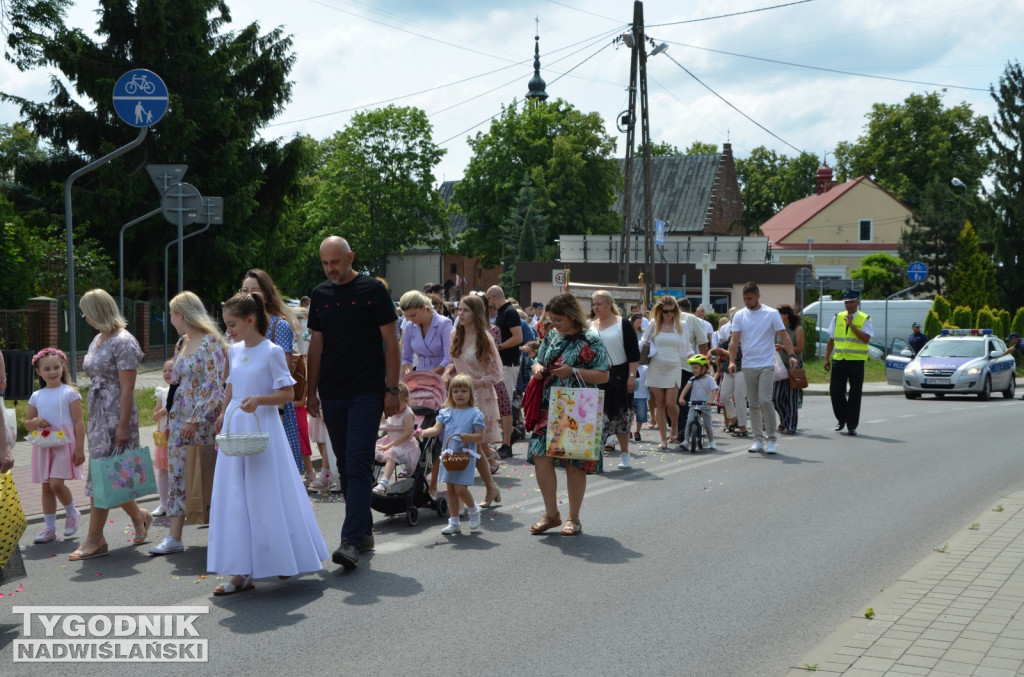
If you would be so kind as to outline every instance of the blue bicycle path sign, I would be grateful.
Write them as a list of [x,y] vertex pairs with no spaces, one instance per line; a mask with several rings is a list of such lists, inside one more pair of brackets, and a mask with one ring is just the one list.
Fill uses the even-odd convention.
[[133,69],[122,75],[114,86],[113,95],[114,108],[118,115],[125,123],[138,128],[149,127],[159,122],[168,109],[168,89],[160,77],[151,71],[144,69]]
[[907,276],[910,281],[915,282],[920,282],[925,280],[928,273],[928,269],[926,264],[922,262],[912,262],[907,269]]

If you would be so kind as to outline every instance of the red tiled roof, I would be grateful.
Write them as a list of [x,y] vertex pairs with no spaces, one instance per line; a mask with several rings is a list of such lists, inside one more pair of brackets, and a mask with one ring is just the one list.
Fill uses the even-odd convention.
[[779,246],[782,241],[797,229],[840,198],[853,187],[864,181],[872,182],[870,178],[865,175],[834,187],[822,194],[815,194],[789,204],[760,227],[763,235],[771,240],[773,246]]

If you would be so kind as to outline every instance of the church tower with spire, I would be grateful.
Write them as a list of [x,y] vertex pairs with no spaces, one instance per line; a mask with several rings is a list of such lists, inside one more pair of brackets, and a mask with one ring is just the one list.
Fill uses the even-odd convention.
[[525,97],[532,103],[544,101],[549,97],[546,91],[546,83],[540,74],[539,37],[539,18],[536,19],[537,27],[535,38],[534,74],[528,84],[528,92]]

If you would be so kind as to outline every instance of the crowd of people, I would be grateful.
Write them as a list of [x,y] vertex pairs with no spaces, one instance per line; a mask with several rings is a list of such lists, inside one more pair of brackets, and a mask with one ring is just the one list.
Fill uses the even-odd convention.
[[[525,460],[532,465],[545,510],[529,531],[575,536],[582,532],[581,512],[589,474],[604,471],[604,455],[619,453],[619,470],[631,470],[631,443],[639,443],[645,422],[658,431],[660,450],[682,443],[686,421],[703,415],[712,450],[716,448],[707,405],[724,409],[723,434],[752,439],[751,452],[776,453],[777,434],[797,434],[800,393],[776,377],[778,362],[798,368],[804,340],[798,312],[786,305],[775,309],[761,303],[756,283],[743,287],[743,308],[732,308],[716,329],[686,300],[662,295],[646,314],[635,304],[625,316],[609,291],[595,291],[587,309],[570,292],[522,307],[496,286],[447,304],[436,285],[403,293],[395,304],[383,282],[353,269],[354,254],[345,239],[330,236],[321,243],[320,258],[326,278],[295,309],[286,304],[268,272],[251,268],[216,322],[197,295],[183,291],[170,302],[168,318],[181,338],[163,371],[167,386],[158,390],[155,467],[160,505],[152,514],[131,500],[120,505],[134,525],[134,545],[147,543],[154,515],[166,515],[169,531],[149,552],[161,556],[184,551],[183,524],[194,521],[189,483],[204,451],[216,460],[205,519],[209,520],[208,570],[231,577],[213,591],[218,595],[253,589],[253,579],[317,571],[328,558],[350,570],[374,544],[371,501],[417,464],[421,439],[443,437],[443,456],[465,453],[472,459],[460,468],[435,459],[428,489],[433,500],[441,483],[446,489],[450,518],[442,534],[461,534],[461,507],[467,509],[470,531],[480,528],[480,509],[499,507],[502,493],[494,480],[518,439],[526,438]],[[82,365],[90,380],[87,429],[77,389],[71,387],[66,355],[52,347],[32,358],[41,385],[29,404],[27,430],[59,430],[66,444],[54,447],[33,446],[33,481],[42,484],[44,523],[36,544],[56,539],[56,503],[65,507],[64,536],[74,536],[81,516],[64,482],[81,476],[86,459],[107,458],[139,447],[139,416],[132,393],[142,353],[108,292],[92,289],[79,304],[86,321],[97,331]],[[586,461],[549,455],[547,413],[553,388],[597,387],[603,390],[604,414],[598,453]],[[414,371],[437,373],[447,386],[447,399],[432,426],[416,429],[403,376]],[[334,489],[344,495],[345,515],[338,548],[330,554],[310,508],[307,492]],[[103,531],[108,510],[92,503],[86,536],[69,558],[82,561],[109,554]],[[214,449],[219,433],[265,433],[265,452],[238,456]],[[568,513],[564,522],[557,501],[558,467],[565,468]],[[861,334],[865,323],[855,315],[839,327],[838,341]],[[857,412],[850,408],[840,419],[855,435]],[[321,450],[321,472],[316,476],[311,461],[313,443]],[[481,501],[470,490],[478,474],[485,490]],[[856,374],[835,355],[837,369],[856,381]]]

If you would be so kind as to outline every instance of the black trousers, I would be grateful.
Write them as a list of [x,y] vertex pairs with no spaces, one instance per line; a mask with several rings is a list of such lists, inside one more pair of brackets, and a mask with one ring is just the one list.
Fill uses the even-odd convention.
[[[865,369],[865,360],[834,360],[831,364],[830,394],[833,411],[838,423],[845,423],[848,429],[856,429],[859,424],[862,393]],[[850,388],[847,394],[847,382]]]

